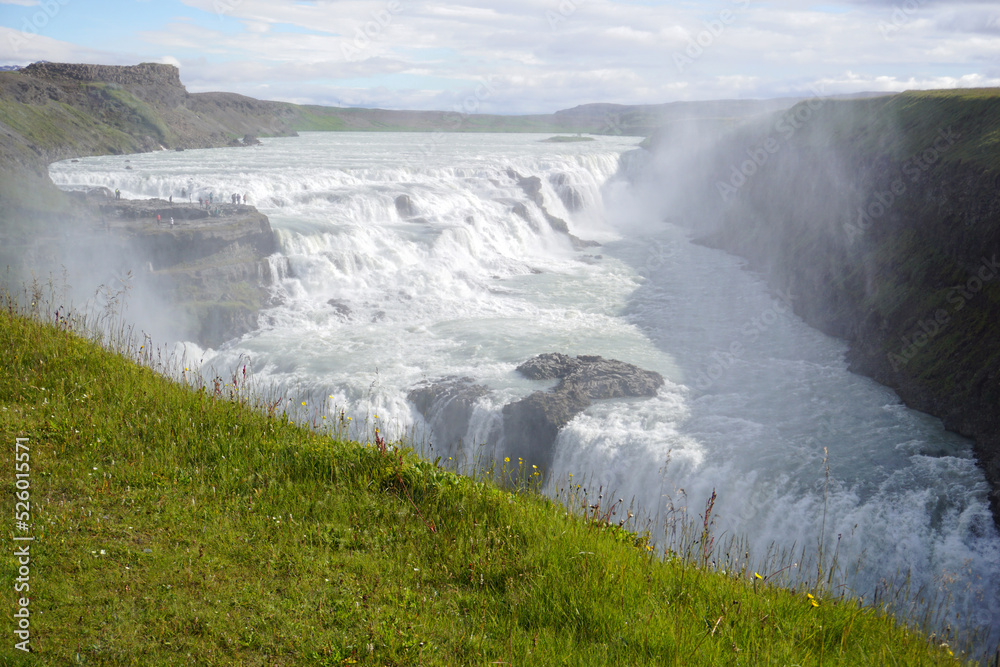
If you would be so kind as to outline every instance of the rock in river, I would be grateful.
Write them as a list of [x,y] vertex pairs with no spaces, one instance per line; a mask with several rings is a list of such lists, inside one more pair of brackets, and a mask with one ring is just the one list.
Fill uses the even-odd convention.
[[503,407],[504,437],[507,453],[545,469],[551,466],[554,453],[554,444],[559,430],[595,400],[624,397],[654,396],[665,380],[656,372],[643,370],[631,364],[598,356],[581,355],[574,358],[560,353],[541,354],[516,368],[524,376],[534,380],[559,379],[559,383],[550,391],[537,391],[525,398]]

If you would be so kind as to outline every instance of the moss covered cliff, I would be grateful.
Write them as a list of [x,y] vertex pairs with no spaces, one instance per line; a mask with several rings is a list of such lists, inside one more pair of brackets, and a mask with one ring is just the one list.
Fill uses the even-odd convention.
[[975,439],[976,455],[991,484],[994,516],[1000,523],[1000,90],[914,92],[863,100],[815,99],[728,136],[707,159],[710,177],[700,184],[704,199],[713,203],[715,227],[704,241],[746,257],[778,287],[793,290],[797,313],[813,326],[850,342],[849,367],[895,389],[908,405],[942,418],[947,428]]

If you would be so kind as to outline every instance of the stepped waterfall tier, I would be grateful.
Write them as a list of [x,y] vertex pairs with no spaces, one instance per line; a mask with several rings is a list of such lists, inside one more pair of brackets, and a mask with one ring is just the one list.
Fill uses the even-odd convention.
[[600,357],[663,379],[646,391],[587,398],[559,429],[541,460],[548,493],[577,482],[633,506],[665,549],[664,521],[681,510],[695,518],[715,492],[715,531],[744,537],[753,556],[785,552],[784,577],[803,582],[836,565],[833,581],[871,600],[889,585],[929,592],[939,628],[959,617],[995,640],[1000,636],[1000,539],[990,514],[986,479],[974,461],[971,442],[945,430],[939,420],[907,408],[890,389],[848,371],[845,343],[811,328],[795,315],[796,289],[774,292],[738,258],[690,241],[681,210],[666,220],[634,197],[630,177],[646,158],[632,137],[598,137],[589,142],[544,143],[549,135],[306,133],[299,137],[263,139],[261,146],[130,155],[87,158],[51,165],[51,177],[62,189],[118,188],[126,198],[227,198],[237,193],[269,217],[279,250],[268,259],[271,305],[260,313],[258,329],[209,350],[181,342],[178,353],[222,376],[249,362],[258,380],[281,388],[294,398],[292,412],[307,422],[334,409],[350,417],[360,437],[373,428],[462,468],[533,456],[505,438],[504,407],[557,387],[558,379],[533,379],[516,369],[536,356],[555,353],[586,359]]

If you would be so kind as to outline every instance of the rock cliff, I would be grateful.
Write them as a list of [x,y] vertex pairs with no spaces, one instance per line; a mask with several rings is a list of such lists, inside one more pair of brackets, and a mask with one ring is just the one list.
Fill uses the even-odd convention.
[[708,176],[698,185],[703,209],[714,223],[701,242],[744,256],[778,288],[793,290],[796,311],[809,324],[849,342],[849,367],[893,388],[908,405],[942,418],[947,428],[974,439],[977,458],[991,486],[991,508],[1000,525],[1000,155],[994,134],[1000,123],[1000,90],[911,93],[864,100],[810,100],[766,121],[732,133],[699,158]]
[[[665,382],[658,373],[644,370],[624,362],[591,355],[570,356],[559,353],[546,353],[532,358],[517,367],[517,372],[531,380],[560,380],[551,390],[534,392],[522,399],[509,403],[502,408],[501,419],[485,444],[496,446],[502,437],[506,454],[529,465],[535,465],[546,475],[553,461],[556,440],[561,429],[596,400],[631,397],[653,397]],[[448,377],[414,387],[407,396],[431,428],[435,444],[447,450],[461,450],[478,401],[491,392],[489,388],[468,377]]]
[[653,396],[664,383],[662,376],[656,372],[643,370],[631,364],[592,355],[581,355],[574,358],[560,353],[549,353],[536,356],[517,367],[519,373],[532,380],[560,380],[551,391],[536,391],[525,398],[504,406],[502,411],[505,440],[510,454],[539,465],[544,471],[551,467],[554,454],[554,446],[559,430],[590,405],[592,401],[612,398]]
[[[87,155],[132,153],[158,149],[253,145],[257,135],[290,135],[289,119],[295,116],[293,105],[261,101],[229,93],[189,94],[181,82],[178,69],[171,65],[148,63],[127,67],[39,62],[15,72],[0,72],[0,266],[10,267],[6,278],[15,283],[71,265],[78,271],[68,279],[79,282],[98,276],[97,266],[81,266],[79,248],[86,248],[99,265],[110,257],[132,257],[135,278],[143,293],[173,312],[170,330],[174,335],[214,346],[255,326],[257,310],[266,303],[269,271],[264,258],[276,250],[268,219],[251,207],[219,206],[220,216],[211,219],[206,210],[159,200],[125,201],[110,199],[107,192],[68,195],[53,187],[46,168],[51,161]],[[164,222],[175,217],[176,226],[154,225],[157,213]]]

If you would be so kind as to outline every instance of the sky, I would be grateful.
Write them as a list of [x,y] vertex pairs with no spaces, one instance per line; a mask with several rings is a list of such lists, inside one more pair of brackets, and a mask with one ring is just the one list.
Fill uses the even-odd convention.
[[1000,86],[1000,3],[995,1],[877,0],[812,3],[790,0],[711,0],[703,2],[663,2],[656,0],[467,0],[456,4],[411,0],[0,0],[0,65],[24,65],[38,60],[123,65],[157,61],[179,65],[181,79],[190,92],[231,91],[263,99],[337,106],[454,110],[504,114],[547,113],[587,103],[653,104],[677,101],[787,97],[917,89]]

